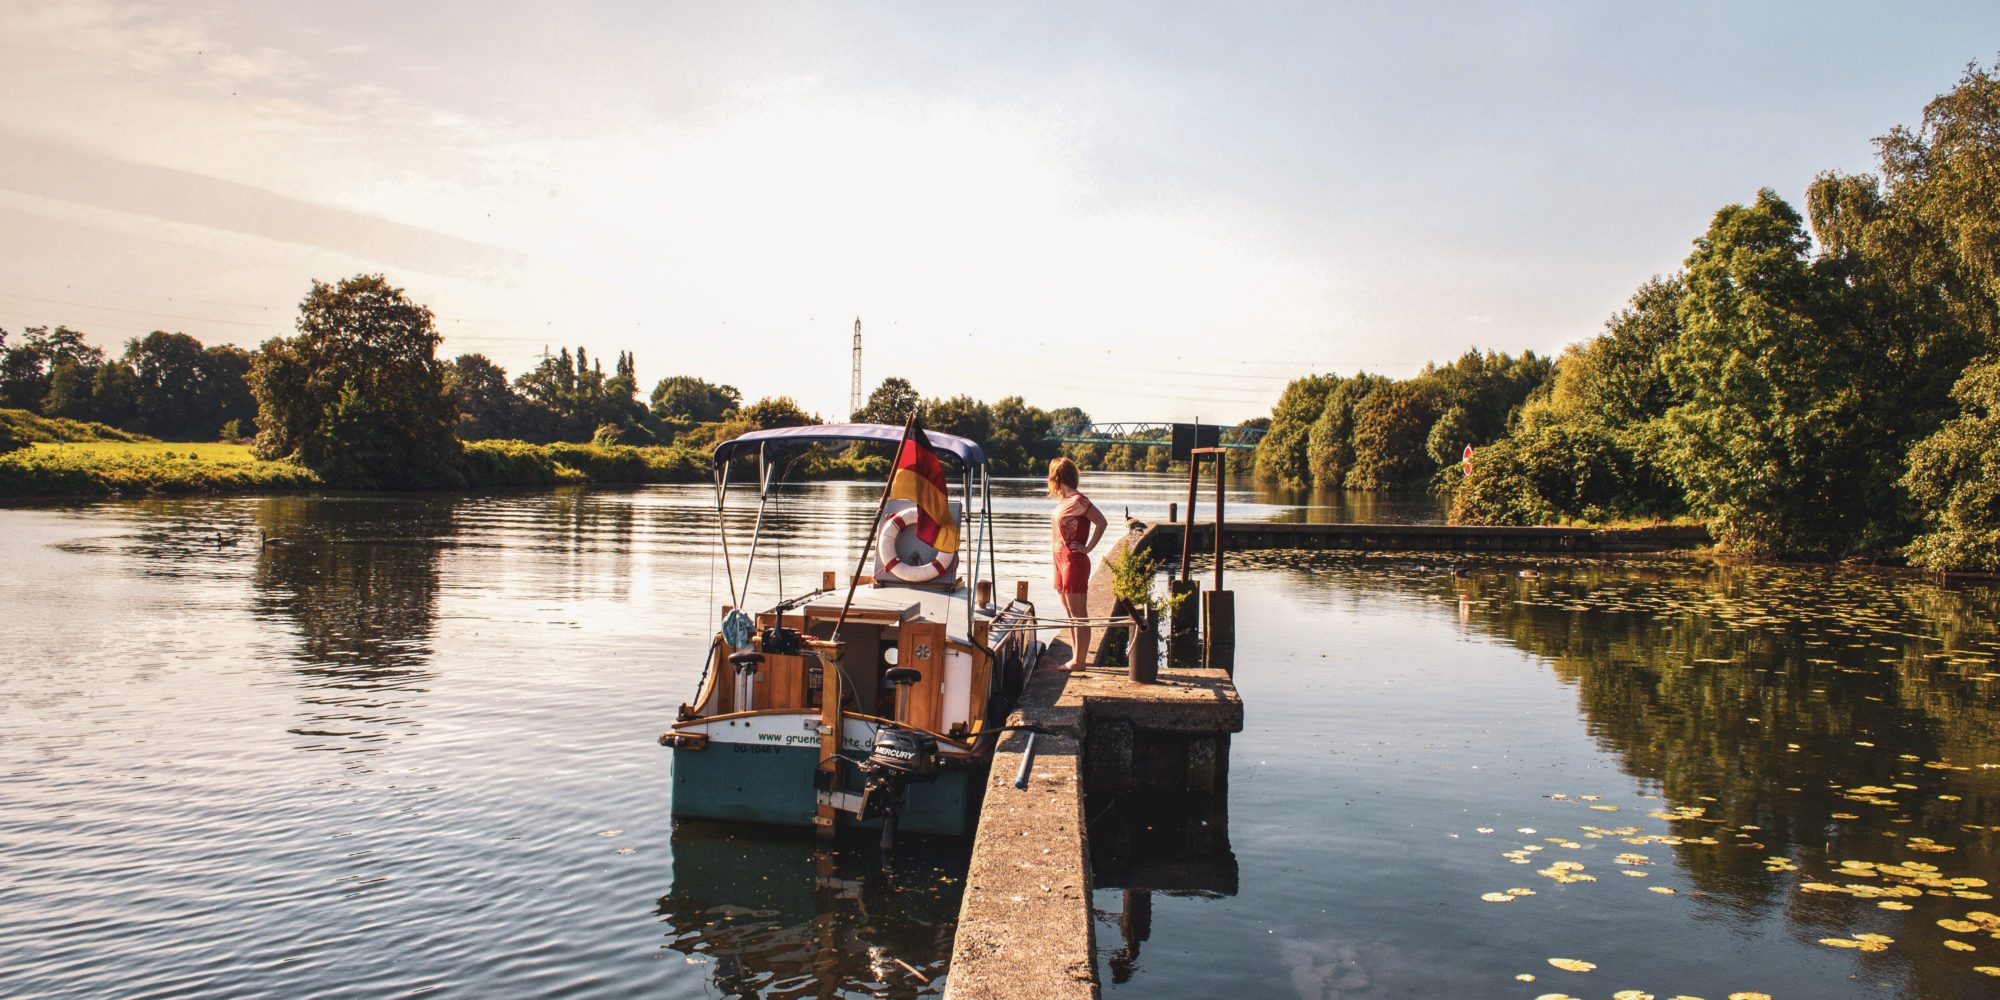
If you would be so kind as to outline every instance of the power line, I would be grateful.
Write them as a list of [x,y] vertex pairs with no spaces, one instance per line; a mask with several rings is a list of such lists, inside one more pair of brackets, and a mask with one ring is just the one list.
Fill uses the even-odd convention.
[[268,321],[245,321],[157,312],[153,310],[136,309],[33,296],[10,292],[0,292],[0,298],[18,299],[27,301],[80,308],[188,321],[265,328],[271,328],[273,324]]

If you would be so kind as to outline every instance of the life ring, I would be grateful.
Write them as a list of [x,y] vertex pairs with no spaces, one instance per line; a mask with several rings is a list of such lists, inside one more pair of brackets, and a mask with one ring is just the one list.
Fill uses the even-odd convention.
[[949,571],[955,559],[955,554],[938,552],[926,563],[903,563],[897,550],[897,542],[903,531],[917,524],[921,512],[917,507],[911,506],[886,516],[878,534],[878,558],[880,562],[880,573],[908,583],[923,583],[935,580]]

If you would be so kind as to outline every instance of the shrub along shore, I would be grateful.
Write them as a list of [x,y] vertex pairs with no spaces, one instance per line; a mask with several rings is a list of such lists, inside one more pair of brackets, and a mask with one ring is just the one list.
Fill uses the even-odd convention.
[[[0,410],[0,421],[29,446],[0,455],[0,497],[80,497],[117,495],[302,492],[329,488],[317,474],[292,460],[258,460],[248,444],[160,442],[95,423],[46,419],[17,410]],[[664,447],[557,443],[543,445],[507,440],[465,442],[456,477],[430,486],[435,489],[468,489],[707,482],[711,462],[706,450],[686,446]],[[887,472],[885,458],[809,455],[791,470],[789,479],[881,478]]]

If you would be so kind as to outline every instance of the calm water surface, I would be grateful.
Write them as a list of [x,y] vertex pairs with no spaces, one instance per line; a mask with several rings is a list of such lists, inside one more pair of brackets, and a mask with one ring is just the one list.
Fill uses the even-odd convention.
[[[880,872],[873,849],[817,858],[806,839],[671,823],[667,753],[653,742],[697,685],[700,659],[729,586],[714,544],[712,492],[694,487],[490,496],[218,498],[32,506],[0,510],[0,656],[7,696],[0,710],[0,996],[379,995],[429,991],[474,995],[924,995],[939,992],[962,887],[964,845],[912,843],[893,875]],[[752,603],[772,599],[782,569],[792,590],[850,562],[880,486],[820,484],[791,488],[770,512]],[[1001,483],[1001,572],[1044,584],[1046,506],[1036,483]],[[1177,484],[1164,477],[1100,476],[1091,485],[1108,512],[1160,515]],[[1239,517],[1308,516],[1331,505],[1237,493],[1231,503]],[[740,560],[754,513],[747,503],[732,510]],[[260,549],[259,530],[288,544]]]
[[[1673,562],[1461,560],[1469,575],[1454,577],[1445,558],[1254,552],[1230,561],[1239,612],[1238,679],[1249,719],[1233,750],[1229,820],[1238,886],[1152,897],[1150,937],[1133,950],[1120,933],[1126,893],[1098,891],[1100,971],[1112,995],[1338,998],[1608,996],[1623,990],[1715,1000],[1743,991],[1787,998],[2000,997],[2000,803],[1999,592],[1945,591],[1913,579],[1839,570],[1721,567]],[[1549,958],[1587,961],[1592,971],[1561,971]]]
[[[0,509],[0,989],[29,996],[314,995],[926,996],[940,991],[964,875],[963,845],[913,843],[886,874],[869,847],[819,856],[803,838],[671,822],[666,754],[652,741],[694,688],[715,605],[727,598],[704,490],[666,488],[470,497],[222,498]],[[1994,880],[1999,806],[1993,674],[1995,597],[1857,574],[1609,562],[1540,567],[1490,561],[1455,579],[1433,560],[1253,554],[1231,565],[1243,617],[1239,661],[1250,726],[1234,745],[1230,833],[1240,877],[1234,896],[1157,898],[1150,935],[1110,991],[1159,996],[1602,996],[1633,987],[1661,995],[1987,997],[2000,940],[1935,923],[2000,910],[1966,879]],[[799,486],[771,513],[752,604],[819,574],[848,567],[877,486]],[[1429,503],[1232,492],[1232,516],[1298,520],[1429,519]],[[1001,489],[1001,578],[1028,577],[1042,597],[1046,505],[1030,482]],[[1088,485],[1106,512],[1158,516],[1185,488],[1167,477],[1097,476]],[[1108,967],[1122,895],[1098,894]],[[1817,943],[1866,932],[1895,939],[1875,953]],[[1840,861],[1900,864],[1888,874],[1835,873]],[[1536,875],[1572,860],[1591,883]],[[1550,956],[1592,961],[1592,973],[1556,971]],[[1504,905],[1479,900],[1512,887],[1536,891]],[[290,543],[259,550],[259,529]]]

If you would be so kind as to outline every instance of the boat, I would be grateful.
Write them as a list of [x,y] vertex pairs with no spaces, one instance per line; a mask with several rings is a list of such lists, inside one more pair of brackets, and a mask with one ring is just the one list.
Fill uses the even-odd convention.
[[[1041,652],[1034,607],[1020,586],[1004,605],[997,603],[990,471],[981,445],[961,436],[925,432],[913,421],[907,426],[849,423],[758,430],[721,443],[712,452],[719,540],[731,593],[709,647],[695,701],[683,705],[659,742],[672,750],[672,814],[678,818],[814,828],[824,837],[849,829],[878,829],[885,848],[899,832],[961,837],[972,832],[988,766],[1007,717]],[[852,576],[824,572],[815,590],[778,596],[753,612],[746,610],[767,508],[778,491],[774,482],[804,448],[857,442],[884,444],[896,449],[890,479]],[[758,513],[739,582],[725,525],[735,469],[753,469]],[[956,471],[957,498],[949,498],[946,458]],[[916,500],[891,495],[916,481]],[[928,479],[898,479],[908,473],[927,473]],[[925,526],[940,549],[925,544]]]

